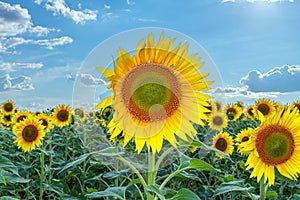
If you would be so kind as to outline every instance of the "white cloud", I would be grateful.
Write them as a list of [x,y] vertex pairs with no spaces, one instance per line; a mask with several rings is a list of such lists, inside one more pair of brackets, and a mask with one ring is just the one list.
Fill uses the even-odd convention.
[[[85,10],[76,10],[72,9],[66,5],[65,0],[47,0],[47,2],[45,4],[45,8],[50,11],[52,11],[54,15],[61,15],[68,18],[72,19],[76,24],[84,24],[86,21],[95,20],[97,19],[97,11],[95,10],[83,9]],[[78,6],[81,7],[81,6],[82,5]]]
[[73,39],[67,36],[61,36],[63,37],[47,39],[39,40],[25,39],[21,37],[18,37],[0,38],[0,53],[1,51],[1,45],[6,48],[3,48],[2,52],[8,52],[9,54],[9,49],[15,48],[17,46],[25,44],[32,44],[42,46],[44,46],[49,49],[52,49],[57,46],[60,46],[72,43],[73,41]]
[[103,14],[101,17],[101,22],[105,22],[115,19],[119,18],[121,16],[116,15],[111,12],[110,12]]
[[[83,84],[84,86],[93,87],[99,86],[100,84],[103,85],[107,85],[107,84],[104,80],[96,78],[90,74],[83,73],[79,73],[77,74],[76,75],[76,80]],[[73,80],[75,80],[75,76],[74,76],[70,74],[66,74],[66,78],[69,80],[75,81]]]
[[31,82],[30,84],[31,78],[31,77],[26,76],[10,77],[10,75],[8,74],[4,75],[6,76],[0,77],[0,90],[1,92],[15,90],[33,90],[34,88],[32,84]]
[[128,0],[126,0],[126,3],[129,5],[134,5],[135,3],[135,2]]
[[39,36],[41,35],[45,35],[52,31],[56,30],[54,29],[49,29],[45,27],[39,26],[34,26],[32,22],[31,21],[31,17],[28,12],[27,8],[22,8],[19,4],[13,5],[3,2],[0,1],[0,37],[7,36],[13,36],[27,32],[31,32],[36,34]]
[[240,83],[246,87],[248,91],[255,92],[289,92],[300,91],[300,66],[298,65],[294,65],[290,66],[286,65],[285,66],[279,67],[274,68],[269,71],[265,73],[263,73],[257,70],[253,70],[251,71],[244,77],[240,80]]
[[293,0],[222,0],[222,3],[231,2],[235,3],[236,2],[247,2],[252,3],[256,2],[260,2],[264,1],[262,2],[272,3],[281,2],[279,3],[284,2],[288,2],[292,3],[296,1]]
[[106,9],[110,9],[111,8],[110,5],[104,4],[104,8]]
[[8,73],[16,71],[20,69],[39,69],[43,67],[43,64],[41,63],[19,63],[15,62],[9,63],[11,62],[6,62],[0,61],[0,71],[4,71],[4,72]]

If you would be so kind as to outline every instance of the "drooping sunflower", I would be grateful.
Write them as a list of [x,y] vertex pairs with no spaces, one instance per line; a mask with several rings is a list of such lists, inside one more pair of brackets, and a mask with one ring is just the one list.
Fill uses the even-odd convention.
[[213,102],[212,103],[212,111],[215,112],[221,112],[222,110],[223,105],[222,104],[220,101],[215,101]]
[[[230,155],[233,153],[234,148],[233,143],[234,145],[232,137],[230,136],[228,132],[223,132],[214,136],[213,141],[213,145],[211,146],[221,151],[225,154]],[[224,158],[224,156],[216,152],[215,154],[220,158]]]
[[223,129],[225,127],[226,127],[228,122],[224,112],[219,112],[215,111],[217,112],[212,112],[212,113],[209,120],[209,125],[212,129],[219,130],[219,131]]
[[299,164],[300,156],[300,116],[297,110],[290,111],[290,107],[286,106],[264,121],[262,123],[260,127],[254,131],[250,141],[244,149],[250,152],[246,163],[247,167],[247,170],[254,168],[250,177],[257,177],[257,181],[263,179],[266,184],[267,180],[269,185],[273,185],[275,181],[275,174],[274,170],[276,166],[279,173],[288,178],[296,180],[298,175],[296,174],[300,172],[300,162]]
[[254,131],[254,129],[252,128],[246,128],[248,129],[244,129],[239,133],[237,134],[235,139],[238,150],[242,155],[247,155],[251,152],[247,151],[244,151],[245,147],[246,146],[247,146],[250,139]]
[[108,123],[111,116],[113,112],[112,103],[112,97],[110,96],[106,98],[103,101],[95,107],[95,109],[97,109],[101,108],[102,109],[98,112],[96,112],[96,117],[100,122],[102,126],[107,126]]
[[176,141],[175,134],[180,138],[184,140],[195,136],[195,132],[192,122],[202,124],[204,124],[202,120],[207,118],[203,113],[209,111],[203,106],[210,106],[205,102],[211,98],[202,92],[209,89],[210,82],[204,81],[209,73],[201,73],[198,71],[204,64],[197,58],[197,54],[188,54],[188,43],[181,43],[174,47],[173,46],[175,39],[165,38],[163,32],[156,44],[152,33],[145,40],[141,40],[138,44],[134,55],[131,55],[123,49],[118,50],[118,57],[115,63],[114,70],[99,68],[97,69],[107,77],[104,79],[110,82],[109,88],[113,91],[112,105],[114,112],[113,117],[107,126],[112,127],[116,127],[111,134],[110,138],[114,138],[120,135],[124,135],[124,147],[130,139],[134,139],[137,151],[140,153],[146,143],[148,151],[157,152],[161,150],[164,139],[176,146]]
[[30,111],[24,110],[22,111],[21,111],[13,115],[12,119],[12,123],[14,124],[18,123],[26,118],[30,115],[32,115],[32,113],[28,112]]
[[242,112],[243,111],[245,107],[243,102],[241,101],[237,101],[236,105],[241,108]]
[[42,122],[32,115],[29,115],[28,117],[18,123],[16,123],[13,127],[13,132],[17,137],[17,139],[13,142],[17,143],[18,147],[23,149],[22,150],[25,152],[31,151],[42,144],[42,140],[45,135],[44,127],[42,124]]
[[[261,122],[262,121],[271,116],[276,112],[275,108],[273,104],[270,100],[265,99],[261,99],[257,101],[255,107],[256,111],[259,112],[258,114],[258,118]],[[260,114],[260,112],[263,116],[263,118]]]
[[15,105],[13,101],[11,100],[9,100],[3,103],[2,104],[1,109],[2,107],[2,111],[4,115],[10,115],[15,113]]
[[72,116],[73,112],[71,108],[69,106],[65,105],[62,104],[62,105],[57,106],[52,113],[52,116],[53,124],[58,125],[56,126],[61,127],[68,126],[72,121]]
[[54,126],[52,121],[52,117],[47,115],[47,114],[42,112],[40,113],[35,117],[40,121],[41,121],[43,126],[44,126],[44,129],[45,133],[48,133]]
[[235,104],[232,105],[228,104],[225,108],[224,110],[228,120],[231,121],[235,121],[240,117],[242,113],[242,109],[238,106]]

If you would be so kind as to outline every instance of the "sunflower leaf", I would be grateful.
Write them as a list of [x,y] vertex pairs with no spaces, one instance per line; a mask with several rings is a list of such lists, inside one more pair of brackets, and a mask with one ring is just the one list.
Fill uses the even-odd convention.
[[162,192],[157,186],[153,185],[149,185],[148,187],[147,185],[147,190],[155,194],[159,197],[160,200],[165,200],[164,194]]
[[126,187],[110,187],[108,188],[107,189],[103,191],[95,192],[85,195],[88,198],[93,198],[110,197],[115,197],[120,199],[124,199]]
[[85,161],[88,157],[89,155],[90,157],[91,153],[89,153],[81,155],[78,159],[67,164],[58,172],[58,174],[62,173],[62,172],[67,170],[68,169],[76,166],[80,164]]
[[243,187],[243,180],[238,180],[240,181],[225,182],[220,185],[215,191],[214,196],[215,196],[226,193],[231,192],[237,193],[244,192],[251,192],[255,190],[255,188],[253,187]]
[[196,200],[200,200],[200,199],[195,193],[190,190],[183,188],[184,189],[180,189],[176,195],[169,199],[167,200],[179,200],[177,199],[184,200],[189,200],[191,199]]

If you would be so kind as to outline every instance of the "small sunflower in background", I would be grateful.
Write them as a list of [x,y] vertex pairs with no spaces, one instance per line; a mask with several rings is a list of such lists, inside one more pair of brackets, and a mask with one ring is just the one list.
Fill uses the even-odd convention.
[[59,105],[53,110],[52,115],[53,124],[54,124],[59,127],[62,127],[67,126],[72,123],[73,117],[72,119],[72,114],[73,114],[72,110],[69,106],[63,105]]
[[30,111],[24,110],[22,111],[21,111],[13,115],[12,119],[12,123],[14,124],[18,123],[23,120],[25,119],[30,115],[32,115],[32,113],[28,112]]
[[231,121],[236,121],[240,117],[242,113],[242,109],[238,106],[235,104],[232,105],[228,104],[225,108],[224,110],[228,120]]
[[112,104],[114,111],[113,116],[108,125],[108,131],[112,140],[120,135],[124,136],[123,147],[132,139],[135,143],[135,148],[139,154],[145,146],[154,153],[160,152],[164,139],[176,147],[177,141],[175,134],[179,138],[186,141],[196,136],[196,132],[193,126],[193,122],[204,126],[204,121],[209,118],[203,113],[211,111],[204,107],[211,106],[206,102],[212,98],[202,92],[208,90],[211,83],[205,80],[209,73],[200,73],[199,70],[204,64],[196,54],[189,54],[188,49],[188,42],[180,43],[174,47],[175,39],[165,38],[163,32],[156,43],[152,32],[145,40],[141,40],[136,47],[135,54],[131,55],[123,49],[119,50],[117,59],[112,70],[101,68],[96,68],[105,76],[105,80],[110,82],[109,87],[113,93]]
[[[213,145],[211,146],[221,151],[225,154],[230,155],[233,153],[234,148],[233,143],[234,145],[232,137],[230,136],[228,132],[223,132],[214,136],[213,141]],[[215,154],[220,158],[224,158],[224,156],[216,152]]]
[[245,107],[243,102],[241,101],[239,101],[234,104],[241,108],[242,112],[243,111]]
[[77,118],[81,121],[84,121],[86,119],[86,115],[84,109],[82,108],[77,108],[74,110],[74,114],[76,117]]
[[275,167],[280,174],[290,179],[297,180],[300,169],[300,115],[297,110],[291,110],[287,105],[275,114],[263,121],[259,128],[254,131],[249,142],[243,149],[250,152],[248,156],[246,164],[248,170],[254,168],[249,178],[256,177],[258,182],[262,179],[265,183],[268,182],[268,185],[274,185],[275,181]]
[[28,117],[18,123],[16,123],[13,127],[13,132],[17,137],[17,139],[13,142],[18,144],[18,148],[21,148],[24,152],[28,152],[38,147],[42,144],[43,137],[45,136],[44,126],[43,126],[41,121],[38,120],[35,116],[29,115]]
[[216,101],[212,102],[212,112],[221,112],[223,108],[223,106],[221,102],[219,101]]
[[44,126],[44,130],[46,134],[47,133],[54,127],[52,120],[52,117],[49,116],[45,113],[42,112],[40,113],[35,117],[40,121],[41,121],[43,126]]
[[[261,99],[257,101],[255,105],[255,109],[258,113],[257,112],[258,116],[258,118],[261,122],[262,121],[271,116],[275,113],[276,110],[273,104],[274,103],[269,100],[265,99]],[[262,114],[263,116],[260,115]]]
[[2,113],[5,115],[10,115],[15,113],[15,105],[13,101],[9,100],[7,101],[3,103],[2,102],[1,110],[2,108]]
[[253,105],[251,105],[247,107],[244,112],[245,116],[252,120],[254,120],[256,118],[255,109]]
[[243,129],[241,132],[237,134],[235,138],[236,144],[238,148],[238,151],[243,155],[248,155],[249,153],[249,151],[244,151],[245,147],[246,146],[247,146],[250,139],[252,135],[255,130],[252,128],[245,128],[247,129]]
[[209,122],[209,126],[213,129],[221,131],[224,127],[227,127],[228,121],[224,112],[219,112],[215,111],[217,112],[212,112],[210,116]]
[[110,118],[113,112],[112,103],[112,98],[111,96],[104,99],[104,100],[95,107],[95,110],[101,109],[100,110],[96,112],[96,117],[100,122],[102,126],[106,127],[108,125],[109,121]]

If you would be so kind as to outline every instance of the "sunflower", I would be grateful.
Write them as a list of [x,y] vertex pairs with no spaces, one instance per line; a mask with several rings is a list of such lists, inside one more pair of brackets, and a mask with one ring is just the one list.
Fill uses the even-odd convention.
[[245,146],[247,146],[254,131],[254,129],[252,128],[246,128],[248,129],[244,129],[239,133],[237,134],[235,139],[237,147],[238,147],[238,151],[243,155],[248,155],[249,153],[248,151],[244,151]]
[[212,113],[209,120],[209,125],[212,129],[219,130],[219,131],[223,129],[222,128],[226,127],[228,122],[227,119],[225,115],[225,113],[221,112],[212,112]]
[[275,113],[276,110],[273,104],[270,100],[265,99],[261,99],[256,102],[255,108],[258,113],[257,112],[258,116],[258,118],[261,122],[262,121],[271,116]]
[[101,125],[106,127],[113,112],[112,103],[112,97],[110,96],[106,98],[103,101],[95,107],[95,109],[97,109],[101,108],[102,109],[98,112],[96,112],[96,118],[100,121]]
[[[223,132],[214,136],[213,141],[213,145],[211,146],[221,151],[225,154],[230,155],[233,153],[234,148],[233,144],[233,140],[231,136],[230,136],[228,132]],[[216,152],[216,155],[220,158],[225,158],[222,155]]]
[[58,105],[54,110],[52,114],[53,123],[59,127],[61,127],[68,126],[72,121],[72,114],[73,114],[72,110],[69,106],[63,105]]
[[40,121],[35,117],[31,115],[30,114],[27,118],[17,123],[13,126],[13,132],[17,137],[17,139],[13,143],[17,143],[18,147],[23,149],[22,150],[25,152],[31,151],[42,144],[42,140],[45,135],[44,126],[43,126],[41,121]]
[[291,105],[292,109],[297,109],[299,112],[300,114],[300,101],[296,101]]
[[269,118],[262,122],[261,126],[254,132],[249,143],[244,149],[250,152],[246,164],[248,170],[252,168],[254,169],[250,177],[257,177],[257,181],[260,181],[263,176],[265,184],[268,180],[268,185],[273,185],[275,181],[275,175],[274,168],[276,167],[279,173],[288,178],[296,180],[297,178],[297,173],[300,173],[300,162],[299,164],[300,156],[300,116],[297,110],[291,111],[288,106],[286,106]]
[[254,107],[255,106],[251,106],[251,105],[247,107],[244,113],[245,113],[245,115],[249,118],[253,120],[256,118]]
[[242,109],[238,106],[236,104],[230,105],[228,104],[225,108],[225,113],[227,117],[228,120],[231,121],[235,121],[240,117],[242,113]]
[[107,88],[111,88],[113,93],[112,104],[114,111],[113,117],[107,126],[116,126],[110,137],[114,138],[121,134],[125,135],[124,142],[125,147],[127,141],[134,139],[138,154],[147,144],[148,151],[157,152],[161,150],[164,139],[168,141],[175,146],[176,144],[175,134],[180,138],[186,141],[196,135],[192,122],[204,125],[202,120],[207,118],[203,112],[210,112],[203,106],[210,106],[206,102],[211,97],[201,92],[209,90],[210,82],[206,82],[205,78],[210,74],[206,73],[199,73],[199,69],[203,66],[196,54],[188,55],[188,43],[181,43],[173,48],[174,39],[164,38],[163,32],[156,44],[152,33],[145,40],[141,40],[138,44],[134,55],[130,54],[123,49],[118,50],[118,57],[114,65],[114,70],[110,70],[101,68],[96,68],[107,77],[104,78],[111,83]]
[[15,113],[15,105],[13,101],[9,100],[3,103],[2,104],[1,109],[2,107],[2,111],[4,115],[9,115]]
[[33,114],[25,110],[24,110],[22,111],[21,111],[13,115],[12,119],[12,123],[14,124],[18,123],[26,118],[30,115],[31,115]]
[[220,101],[214,101],[216,102],[212,102],[212,111],[215,112],[216,111],[217,112],[221,112],[222,110],[223,105],[222,104]]
[[236,105],[241,108],[242,112],[244,109],[244,103],[242,101],[238,101],[235,105]]
[[85,112],[83,108],[76,108],[74,111],[75,116],[76,116],[80,119],[78,120],[84,121],[86,118],[86,116]]
[[52,120],[52,118],[46,114],[42,112],[36,116],[37,119],[43,123],[41,124],[45,127],[44,128],[45,133],[49,132],[54,126]]

